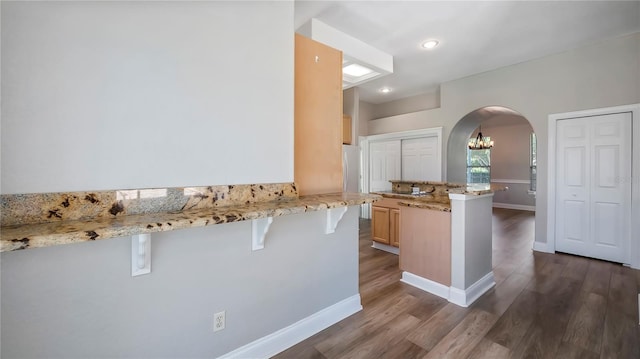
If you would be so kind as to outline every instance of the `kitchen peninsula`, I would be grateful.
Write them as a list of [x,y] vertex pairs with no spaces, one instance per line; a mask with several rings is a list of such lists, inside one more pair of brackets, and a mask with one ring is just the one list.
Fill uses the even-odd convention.
[[[391,191],[371,192],[383,196],[381,203],[390,203],[398,208],[398,228],[400,267],[403,272],[402,281],[444,298],[455,304],[466,307],[495,285],[492,269],[492,200],[493,192],[508,189],[502,186],[453,184],[444,182],[398,181],[393,180]],[[385,227],[379,225],[380,217],[375,218],[377,203],[372,206],[374,241],[376,229]]]
[[[2,227],[1,231],[3,288],[18,288],[3,293],[3,326],[13,330],[2,333],[14,350],[29,350],[33,357],[70,356],[87,357],[97,349],[112,358],[125,351],[137,357],[173,356],[208,357],[268,357],[296,343],[296,335],[310,335],[362,309],[358,287],[358,204],[375,202],[380,196],[352,193],[299,195],[296,183],[271,183],[121,190],[17,194],[1,195]],[[110,339],[122,333],[147,330],[146,323],[179,323],[166,329],[172,336],[182,338],[168,348],[152,339],[140,343],[132,340],[116,347]],[[258,302],[283,318],[272,324],[275,329],[241,326]],[[40,321],[39,328],[50,334],[40,338],[36,347],[20,342],[32,322],[48,314],[54,318],[49,322]],[[226,311],[226,330],[213,333],[211,323],[215,311]],[[69,337],[82,338],[72,346],[58,344]],[[138,252],[140,235],[147,237],[145,250]],[[149,305],[163,308],[160,315],[148,312]],[[268,338],[279,345],[265,344],[263,337],[277,331]],[[185,315],[182,299],[194,310]],[[97,340],[86,337],[96,332],[103,333]],[[292,312],[287,300],[299,303]],[[140,264],[149,271],[140,274]],[[64,335],[54,329],[65,328]],[[122,316],[136,320],[119,320]]]

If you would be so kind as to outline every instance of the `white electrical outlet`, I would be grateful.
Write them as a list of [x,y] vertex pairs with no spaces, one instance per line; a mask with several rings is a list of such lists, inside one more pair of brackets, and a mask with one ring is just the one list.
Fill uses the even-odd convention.
[[220,311],[222,312],[215,313],[214,316],[214,329],[213,327],[214,332],[219,331],[225,329],[225,321],[226,311]]

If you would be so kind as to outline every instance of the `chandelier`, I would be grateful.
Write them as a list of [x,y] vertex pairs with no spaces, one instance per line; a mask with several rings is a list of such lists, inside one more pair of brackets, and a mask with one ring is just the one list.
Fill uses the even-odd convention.
[[478,134],[476,138],[474,139],[470,139],[468,144],[468,148],[473,150],[488,149],[492,148],[494,145],[494,141],[491,140],[490,137],[484,137],[482,134],[481,130],[481,126],[480,126]]

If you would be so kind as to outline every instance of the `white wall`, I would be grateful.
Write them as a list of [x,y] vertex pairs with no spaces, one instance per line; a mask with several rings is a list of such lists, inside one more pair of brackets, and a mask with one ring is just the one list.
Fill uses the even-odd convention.
[[640,60],[640,33],[611,39],[562,53],[445,83],[441,87],[441,108],[374,120],[369,122],[369,134],[373,134],[442,126],[444,139],[443,151],[446,151],[451,130],[460,119],[475,109],[493,105],[506,107],[521,113],[531,124],[538,137],[538,187],[536,199],[536,241],[546,243],[547,165],[543,160],[547,155],[547,118],[549,114],[635,103],[640,102]]
[[400,99],[373,105],[372,119],[374,119],[386,117],[436,108],[440,107],[440,91],[438,87],[429,92]]
[[[265,239],[265,249],[251,252],[251,222],[242,222],[152,234],[152,273],[131,278],[130,238],[122,238],[6,253],[2,253],[2,333],[1,358],[214,358],[285,327],[358,293],[358,207],[349,208],[333,235],[323,235],[325,211],[276,217]],[[226,329],[213,333],[213,313],[226,310]]]
[[293,4],[288,2],[73,2],[10,2],[2,1],[2,22],[2,193],[23,193],[223,184],[290,182],[293,176]]

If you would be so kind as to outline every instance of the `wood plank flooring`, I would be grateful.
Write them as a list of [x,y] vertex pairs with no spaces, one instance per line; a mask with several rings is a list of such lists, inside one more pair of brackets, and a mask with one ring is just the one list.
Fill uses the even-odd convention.
[[640,359],[640,332],[638,324],[638,292],[640,288],[640,272],[612,263],[564,254],[546,254],[532,251],[534,221],[533,212],[500,209],[493,209],[493,266],[497,285],[468,308],[463,308],[401,282],[397,256],[371,248],[370,221],[360,220],[360,292],[364,309],[276,356],[277,359],[335,358],[601,358]]

